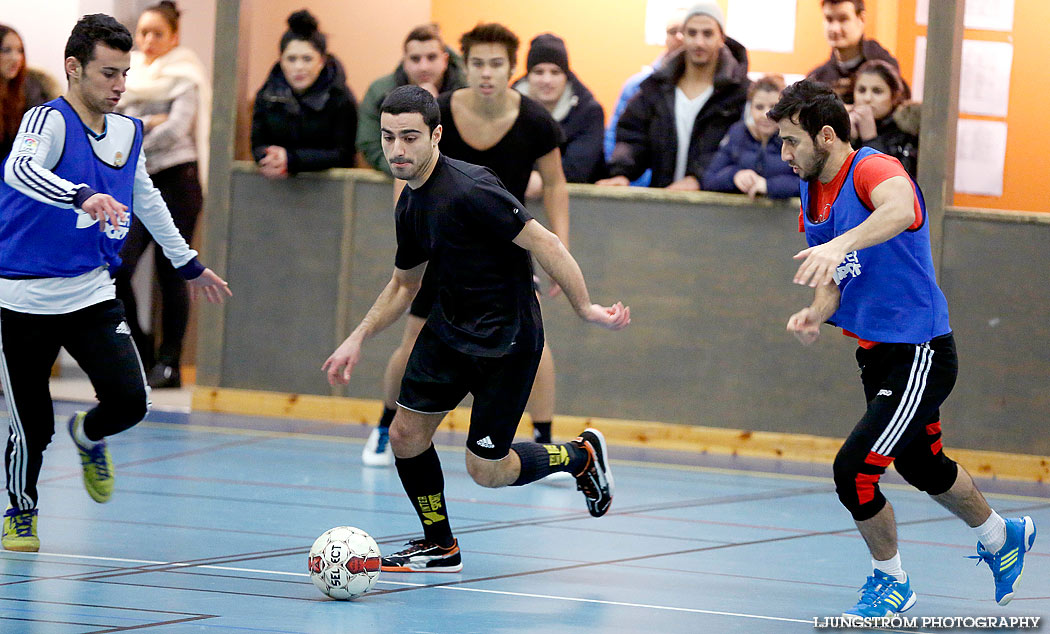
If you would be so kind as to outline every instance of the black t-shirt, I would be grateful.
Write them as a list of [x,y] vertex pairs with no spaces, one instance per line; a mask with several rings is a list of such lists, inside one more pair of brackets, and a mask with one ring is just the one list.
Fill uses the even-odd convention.
[[485,357],[497,357],[526,349],[535,351],[542,348],[543,336],[539,305],[534,291],[532,263],[529,252],[511,242],[532,218],[521,203],[505,189],[488,169],[441,155],[428,180],[416,190],[406,186],[396,205],[397,269],[408,270],[428,261],[427,272],[436,288],[436,298],[426,322],[445,343],[466,354]]
[[518,116],[509,131],[491,148],[481,151],[467,144],[460,135],[452,115],[451,102],[454,91],[441,94],[438,98],[443,131],[440,146],[441,152],[448,157],[486,167],[492,170],[511,194],[519,200],[524,200],[529,178],[535,161],[558,147],[563,143],[563,134],[559,125],[539,103],[522,95]]

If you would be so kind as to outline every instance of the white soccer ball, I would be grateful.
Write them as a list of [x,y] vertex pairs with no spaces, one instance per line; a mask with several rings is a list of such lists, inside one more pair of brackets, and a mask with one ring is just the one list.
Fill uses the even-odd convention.
[[355,527],[341,526],[330,529],[317,538],[310,550],[308,564],[311,579],[315,586],[331,598],[342,600],[352,599],[369,591],[375,584],[380,572],[381,558],[379,547],[373,538],[365,532]]

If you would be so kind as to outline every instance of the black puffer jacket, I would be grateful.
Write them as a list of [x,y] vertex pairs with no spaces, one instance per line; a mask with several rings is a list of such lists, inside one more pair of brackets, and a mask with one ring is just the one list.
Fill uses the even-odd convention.
[[876,136],[866,141],[854,139],[851,144],[856,149],[867,146],[898,159],[907,172],[913,179],[917,178],[919,134],[919,126],[921,114],[921,103],[905,102],[897,107],[892,114],[876,122]]
[[257,162],[264,156],[266,147],[273,145],[286,148],[288,156],[288,170],[290,174],[307,171],[319,171],[334,167],[351,167],[354,161],[357,120],[356,100],[346,84],[345,72],[336,58],[330,56],[314,84],[301,94],[296,96],[277,63],[273,68],[267,80],[256,96],[253,111],[251,137],[252,153]]
[[[863,62],[871,60],[879,60],[886,61],[899,70],[899,64],[892,54],[873,39],[863,38],[860,42],[862,61],[846,69],[837,60],[834,51],[826,62],[815,68],[807,75],[807,79],[823,83],[831,87],[846,104],[853,104],[853,87],[856,71]],[[904,81],[905,97],[910,97],[910,87]]]
[[[634,181],[648,168],[652,169],[651,187],[666,187],[673,182],[678,142],[675,118],[675,85],[685,72],[684,51],[679,51],[671,57],[655,72],[643,81],[638,92],[629,102],[617,125],[616,136],[617,141],[609,165],[610,176],[622,175]],[[747,52],[743,45],[728,37],[721,51],[715,76],[713,94],[700,110],[694,123],[685,172],[700,181],[730,126],[741,118],[750,81],[747,77],[748,63]]]

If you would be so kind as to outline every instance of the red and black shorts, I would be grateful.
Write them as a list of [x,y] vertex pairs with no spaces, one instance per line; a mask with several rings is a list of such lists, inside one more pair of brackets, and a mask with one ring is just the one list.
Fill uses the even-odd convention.
[[941,426],[939,408],[954,387],[959,369],[953,335],[949,333],[922,344],[881,343],[870,349],[858,348],[856,354],[867,402],[867,410],[839,451],[834,464],[834,476],[839,499],[858,522],[869,519],[882,510],[886,501],[879,488],[879,479],[890,464],[913,486],[932,495],[944,493],[955,483],[958,465],[944,455],[941,440]]

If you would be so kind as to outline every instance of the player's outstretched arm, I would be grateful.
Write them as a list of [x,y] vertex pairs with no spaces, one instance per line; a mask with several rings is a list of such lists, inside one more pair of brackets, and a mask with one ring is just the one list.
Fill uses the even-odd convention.
[[907,229],[916,221],[914,190],[911,181],[903,176],[894,176],[882,182],[871,191],[871,200],[874,210],[866,220],[852,229],[823,244],[808,248],[797,253],[794,258],[802,262],[794,278],[795,284],[808,285],[813,288],[832,282],[835,270],[848,253],[885,242]]
[[819,336],[820,325],[834,314],[838,308],[841,296],[837,285],[834,282],[817,287],[813,303],[792,315],[789,319],[787,325],[787,331],[792,333],[803,345],[809,345],[816,341]]
[[558,238],[535,220],[529,220],[514,240],[515,244],[529,251],[540,265],[554,280],[561,288],[581,319],[614,330],[619,330],[630,324],[630,309],[619,302],[611,306],[602,306],[591,302],[582,273],[577,263]]
[[360,351],[364,341],[374,336],[392,324],[406,312],[420,287],[426,262],[409,270],[395,269],[393,276],[360,323],[323,364],[322,370],[326,372],[330,385],[348,384],[353,369],[360,359]]

